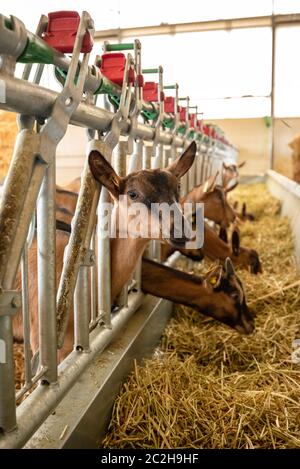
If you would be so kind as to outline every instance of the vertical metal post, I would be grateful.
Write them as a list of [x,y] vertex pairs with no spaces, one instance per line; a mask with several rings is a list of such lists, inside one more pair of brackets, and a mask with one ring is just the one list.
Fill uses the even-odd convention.
[[164,168],[168,166],[170,157],[171,157],[171,150],[170,148],[166,148],[164,149],[163,158],[162,167]]
[[130,157],[129,163],[128,174],[132,172],[137,171],[141,169],[143,164],[142,160],[143,156],[143,142],[140,138],[138,140],[134,142],[134,148],[133,153]]
[[205,172],[206,156],[207,152],[205,151],[201,152],[201,183],[202,184],[204,182],[205,178]]
[[196,166],[197,164],[198,156],[198,152],[197,150],[194,163],[191,167],[187,174],[188,176],[188,191],[191,191],[195,185]]
[[[156,147],[156,154],[152,162],[152,169],[157,169],[162,167],[163,157],[163,153],[164,149],[163,144],[159,143]],[[153,252],[153,256],[159,263],[161,259],[161,243],[158,241],[153,241],[152,244]]]
[[0,417],[0,429],[6,432],[10,432],[16,428],[16,414],[15,393],[14,370],[13,347],[13,341],[12,318],[8,315],[0,315],[0,327],[1,335],[0,339],[4,342],[5,352],[4,363],[0,363]]
[[[98,209],[98,301],[99,315],[104,324],[107,328],[111,328],[111,267],[110,244],[110,239],[108,236],[104,237],[103,230],[101,226],[100,220],[101,206],[110,201],[110,197],[109,193],[105,187],[102,187]],[[106,154],[105,156],[108,162],[111,163],[112,153],[110,155]]]
[[85,352],[89,350],[89,328],[91,305],[91,301],[89,279],[89,267],[86,265],[82,265],[79,269],[75,290],[74,297],[74,346],[76,350]]
[[163,144],[159,143],[160,144],[157,144],[155,149],[156,151],[152,163],[152,169],[157,169],[162,167],[163,155]]
[[[90,274],[91,282],[91,321],[93,324],[97,317],[98,313],[98,297],[97,299],[98,293],[97,271],[97,266],[96,261],[92,266]],[[91,250],[94,254],[95,253],[96,245],[96,229],[97,231],[96,225],[92,235],[91,244]]]
[[[129,164],[129,168],[128,173],[130,173],[141,169],[142,164],[143,152],[143,142],[140,138],[138,140],[134,142],[134,150],[132,155],[131,156]],[[134,287],[136,291],[140,291],[141,289],[141,279],[142,261],[142,257],[140,257],[136,265],[136,268],[133,277],[135,281],[135,287]]]
[[[122,177],[126,176],[127,156],[127,141],[120,140],[117,147],[117,153],[114,159],[114,168],[118,175]],[[118,296],[115,301],[116,306],[122,307],[127,305],[128,301],[128,283],[126,282]],[[129,174],[131,171],[129,168]]]
[[153,148],[149,145],[144,145],[143,151],[142,162],[142,169],[150,169],[151,167],[152,149]]
[[274,115],[275,101],[275,68],[276,62],[275,64],[276,50],[276,30],[275,23],[274,8],[273,4],[272,21],[272,58],[271,91],[270,95],[271,101],[271,129],[270,127],[271,134],[270,157],[270,164],[269,162],[270,169],[274,169],[275,146],[275,119]]
[[46,170],[39,197],[37,207],[37,229],[38,251],[38,303],[39,327],[40,365],[46,372],[43,379],[49,383],[57,382],[57,357],[56,302],[56,251],[55,190],[56,186],[55,179],[55,158],[53,158]]
[[21,261],[22,290],[22,306],[23,326],[24,348],[25,379],[25,386],[30,385],[32,380],[31,363],[30,331],[29,305],[29,300],[28,277],[28,244],[26,240]]
[[[144,145],[142,157],[142,169],[150,169],[152,165],[152,158],[153,150],[152,145]],[[148,258],[146,259],[151,259],[153,258],[152,251],[152,242],[150,242],[147,246],[144,252],[143,257]]]
[[201,150],[201,144],[200,142],[197,146],[198,150],[197,149],[196,166],[196,170],[195,185],[197,186],[201,184],[201,180],[202,162],[203,156]]

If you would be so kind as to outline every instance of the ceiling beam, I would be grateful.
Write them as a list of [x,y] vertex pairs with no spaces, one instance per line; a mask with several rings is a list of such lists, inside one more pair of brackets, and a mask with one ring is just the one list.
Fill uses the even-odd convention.
[[[170,35],[183,33],[211,31],[240,29],[247,28],[268,27],[272,27],[272,16],[260,16],[258,17],[238,18],[230,19],[182,23],[167,24],[163,23],[159,25],[148,26],[127,28],[120,28],[104,30],[95,32],[95,39],[100,40],[117,39],[119,40],[131,37],[137,37],[157,35]],[[293,14],[275,15],[274,20],[275,26],[286,25],[300,24],[300,14]]]

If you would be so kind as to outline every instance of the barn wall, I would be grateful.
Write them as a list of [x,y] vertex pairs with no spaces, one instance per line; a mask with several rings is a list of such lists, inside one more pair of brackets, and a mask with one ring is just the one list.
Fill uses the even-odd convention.
[[[242,174],[257,174],[264,173],[269,167],[269,161],[271,137],[271,133],[269,128],[267,128],[263,118],[250,118],[248,119],[217,119],[212,121],[223,129],[230,140],[239,148],[240,156],[240,161],[247,159],[247,165],[241,170]],[[276,118],[275,124],[274,161],[274,169],[288,177],[292,176],[291,163],[291,156],[292,152],[288,145],[288,143],[294,135],[300,132],[300,118],[296,117],[294,118]]]
[[227,138],[237,146],[239,150],[239,161],[247,160],[247,163],[241,172],[244,174],[263,174],[268,168],[269,163],[270,141],[271,135],[269,127],[267,128],[263,118],[245,118],[243,119],[221,119],[213,120],[212,122],[220,126],[225,132]]
[[[263,118],[245,118],[243,119],[218,119],[211,121],[220,126],[231,141],[239,148],[240,160],[247,160],[247,164],[241,171],[242,174],[263,174],[269,167],[271,136],[270,128],[267,127]],[[58,147],[57,172],[57,181],[60,185],[66,183],[80,175],[84,159],[86,144],[86,138],[84,129],[73,126],[69,126],[68,132]],[[292,176],[291,163],[291,156],[292,152],[287,143],[300,131],[300,118],[278,118],[275,122],[275,141],[274,164],[274,170],[288,177]]]

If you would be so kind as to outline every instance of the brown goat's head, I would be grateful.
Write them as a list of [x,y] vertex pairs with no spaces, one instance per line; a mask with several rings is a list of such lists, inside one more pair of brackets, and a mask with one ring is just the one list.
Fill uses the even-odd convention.
[[[143,232],[149,234],[148,239],[163,239],[175,247],[185,247],[186,243],[189,241],[192,227],[182,213],[179,203],[179,185],[180,179],[190,168],[194,161],[196,150],[196,143],[193,141],[177,160],[166,168],[160,169],[143,170],[129,174],[125,177],[118,176],[112,167],[98,151],[92,151],[89,156],[89,163],[91,171],[97,181],[98,181],[108,190],[118,206],[122,195],[122,200],[126,202],[129,211],[130,208],[144,209],[145,216],[141,221],[144,227]],[[170,221],[169,225],[166,229],[161,212],[155,211],[159,204],[163,204],[172,208],[170,212]],[[124,216],[126,219],[128,233],[131,237],[130,227],[134,227],[133,219],[128,220],[127,211]],[[150,236],[150,227],[154,225],[158,226],[157,236]],[[185,227],[185,230],[177,228],[179,222],[180,228]],[[136,230],[133,236],[136,237]]]
[[187,202],[198,203],[202,202],[204,205],[204,216],[210,220],[211,220],[223,227],[226,228],[232,223],[233,223],[236,217],[236,213],[232,207],[231,207],[226,198],[226,191],[220,185],[216,185],[216,180],[218,173],[208,178],[206,182],[194,188],[182,199],[182,203]]
[[217,185],[212,191],[203,194],[202,201],[204,204],[204,213],[205,217],[213,221],[219,225],[224,228],[229,228],[230,224],[234,222],[236,218],[236,213],[227,200],[226,196],[226,192],[221,186]]
[[232,190],[237,186],[239,177],[239,173],[238,169],[244,166],[246,162],[244,161],[238,165],[234,164],[229,164],[229,165],[223,162],[222,173],[222,185],[224,189],[228,192]]
[[213,305],[208,303],[206,313],[221,322],[233,328],[243,334],[249,334],[255,331],[254,317],[246,304],[245,294],[242,283],[236,274],[231,260],[227,257],[224,267],[220,266],[216,266],[212,271],[207,274],[204,280],[205,288],[212,293],[211,298],[214,297]]
[[240,246],[240,238],[239,233],[236,228],[232,233],[231,243],[232,245],[232,252],[231,259],[235,266],[248,270],[254,274],[262,273],[262,268],[260,260],[257,251],[253,249]]

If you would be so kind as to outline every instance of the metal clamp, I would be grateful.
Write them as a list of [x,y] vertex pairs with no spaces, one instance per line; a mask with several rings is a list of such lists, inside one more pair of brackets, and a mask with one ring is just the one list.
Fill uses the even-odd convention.
[[135,135],[138,122],[138,117],[141,111],[142,107],[142,81],[138,78],[142,75],[141,62],[141,44],[139,40],[134,40],[134,56],[135,54],[134,61],[135,77],[134,90],[135,102],[133,110],[130,113],[130,126],[128,140],[128,145],[127,150],[130,155],[133,151],[133,142]]
[[11,290],[0,290],[0,316],[14,315],[17,311],[22,305],[21,291]]
[[11,16],[9,21],[4,15],[0,15],[0,54],[8,55],[14,57],[16,61],[24,50],[27,44],[27,32],[24,23],[20,20],[14,16]]
[[90,267],[95,265],[95,262],[96,260],[94,251],[91,249],[87,249],[84,253],[83,251],[82,261],[81,265],[83,266]]

